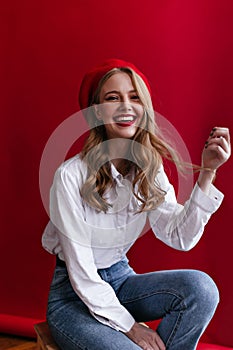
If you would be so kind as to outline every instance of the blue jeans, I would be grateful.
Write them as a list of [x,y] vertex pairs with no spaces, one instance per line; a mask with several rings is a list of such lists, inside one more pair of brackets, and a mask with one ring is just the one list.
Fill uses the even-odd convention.
[[[102,279],[111,285],[121,303],[133,316],[137,322],[145,322],[158,319],[162,319],[157,329],[158,333],[169,350],[192,350],[196,348],[199,339],[213,316],[219,300],[218,290],[212,279],[206,274],[200,271],[192,270],[179,270],[155,272],[143,274],[136,274],[128,264],[127,258],[106,269],[97,270]],[[47,318],[53,337],[62,350],[137,350],[142,349],[121,332],[115,330],[99,322],[89,313],[88,309],[74,291],[70,283],[66,267],[56,266],[50,290],[48,302]]]

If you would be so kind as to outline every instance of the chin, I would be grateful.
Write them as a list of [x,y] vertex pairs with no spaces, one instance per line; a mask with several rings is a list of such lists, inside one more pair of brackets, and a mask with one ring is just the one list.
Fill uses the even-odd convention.
[[133,138],[135,135],[136,131],[134,132],[127,132],[119,134],[120,135],[116,137],[120,138],[130,139]]
[[118,130],[112,130],[108,132],[107,131],[108,139],[118,138],[129,139],[130,139],[134,137],[137,131],[137,127],[124,127],[124,128],[122,127],[119,131],[119,127]]

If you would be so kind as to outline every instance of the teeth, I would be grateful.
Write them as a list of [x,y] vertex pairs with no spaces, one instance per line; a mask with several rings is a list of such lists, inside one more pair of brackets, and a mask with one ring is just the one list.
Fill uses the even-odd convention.
[[117,117],[116,120],[118,122],[127,122],[125,121],[130,122],[134,120],[134,117],[132,116],[119,116],[121,117]]

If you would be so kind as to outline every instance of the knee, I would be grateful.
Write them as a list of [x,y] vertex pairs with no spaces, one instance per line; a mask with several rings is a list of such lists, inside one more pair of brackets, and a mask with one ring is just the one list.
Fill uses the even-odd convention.
[[201,314],[211,315],[213,314],[219,302],[219,292],[217,287],[215,283],[211,277],[207,274],[203,272],[199,271],[193,271],[192,274],[192,287],[191,296],[193,296],[194,307],[198,309],[203,313]]

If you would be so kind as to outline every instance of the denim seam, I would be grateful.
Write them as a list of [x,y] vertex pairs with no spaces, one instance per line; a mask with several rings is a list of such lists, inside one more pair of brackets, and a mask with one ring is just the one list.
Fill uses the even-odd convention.
[[[122,303],[125,304],[139,300],[159,294],[164,294],[164,293],[172,295],[176,297],[181,300],[185,299],[175,291],[173,290],[162,290],[160,291],[154,292],[149,294],[145,294],[139,297],[131,299],[129,299],[126,301],[121,300]],[[186,308],[185,304],[184,307]]]
[[171,344],[174,338],[180,324],[184,311],[180,311],[175,324],[172,331],[171,332],[166,344],[166,348],[168,349],[168,348]]

